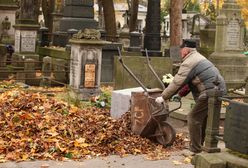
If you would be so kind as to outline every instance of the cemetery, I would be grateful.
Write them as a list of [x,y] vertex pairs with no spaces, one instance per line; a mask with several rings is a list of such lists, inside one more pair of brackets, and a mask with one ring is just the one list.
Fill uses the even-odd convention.
[[[0,5],[0,167],[55,167],[79,167],[82,162],[88,167],[134,167],[137,157],[144,156],[137,162],[141,167],[150,166],[164,167],[227,168],[248,168],[248,134],[247,130],[248,108],[248,34],[247,19],[238,0],[216,0],[215,21],[202,12],[189,10],[190,0],[183,1],[181,7],[171,0],[168,15],[162,16],[164,0],[146,0],[142,1],[132,0],[123,1],[89,0],[1,0]],[[188,147],[190,142],[188,127],[188,116],[193,109],[196,103],[191,93],[176,102],[169,99],[162,104],[157,104],[156,100],[175,78],[182,63],[182,41],[192,40],[196,46],[196,50],[214,65],[223,77],[227,88],[227,94],[223,96],[220,91],[215,87],[208,92],[206,130],[205,142],[202,146],[202,152],[190,155]],[[105,7],[111,2],[115,10],[115,20],[111,20],[113,15],[108,13],[113,9]],[[113,155],[121,156],[115,161],[107,161]],[[61,166],[57,165],[52,161],[62,161]],[[103,163],[93,159],[105,158]],[[76,161],[69,165],[68,160]]]

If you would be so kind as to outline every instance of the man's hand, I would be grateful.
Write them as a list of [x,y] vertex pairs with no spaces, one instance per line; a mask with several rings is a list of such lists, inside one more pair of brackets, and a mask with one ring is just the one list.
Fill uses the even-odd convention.
[[161,104],[165,101],[164,100],[163,97],[159,96],[161,97],[157,97],[155,100],[156,103]]
[[177,102],[181,101],[181,95],[180,97],[177,93],[176,95],[172,96],[171,100]]

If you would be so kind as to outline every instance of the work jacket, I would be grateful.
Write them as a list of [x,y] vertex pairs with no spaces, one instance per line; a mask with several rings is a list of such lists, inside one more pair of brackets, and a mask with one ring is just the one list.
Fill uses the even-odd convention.
[[184,57],[177,74],[175,75],[173,80],[165,90],[163,91],[162,96],[165,100],[169,99],[171,96],[178,92],[181,88],[187,84],[188,84],[189,87],[195,100],[196,99],[197,99],[199,95],[203,92],[205,92],[210,89],[217,88],[224,94],[226,93],[226,86],[224,80],[219,71],[211,62],[199,53],[194,49],[192,49],[192,50],[188,55]]

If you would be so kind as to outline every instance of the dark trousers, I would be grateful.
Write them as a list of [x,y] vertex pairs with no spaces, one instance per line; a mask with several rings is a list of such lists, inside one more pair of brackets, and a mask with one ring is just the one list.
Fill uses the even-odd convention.
[[195,105],[191,111],[188,115],[188,121],[190,140],[190,150],[193,152],[198,153],[202,151],[201,146],[203,145],[205,137],[205,131],[207,122],[208,110],[208,97],[206,93],[202,93],[198,98]]

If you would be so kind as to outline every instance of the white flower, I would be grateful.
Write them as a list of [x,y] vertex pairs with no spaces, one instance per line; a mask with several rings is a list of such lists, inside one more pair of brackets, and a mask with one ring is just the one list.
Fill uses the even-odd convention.
[[168,84],[172,82],[174,78],[171,74],[165,74],[162,79],[163,83]]

